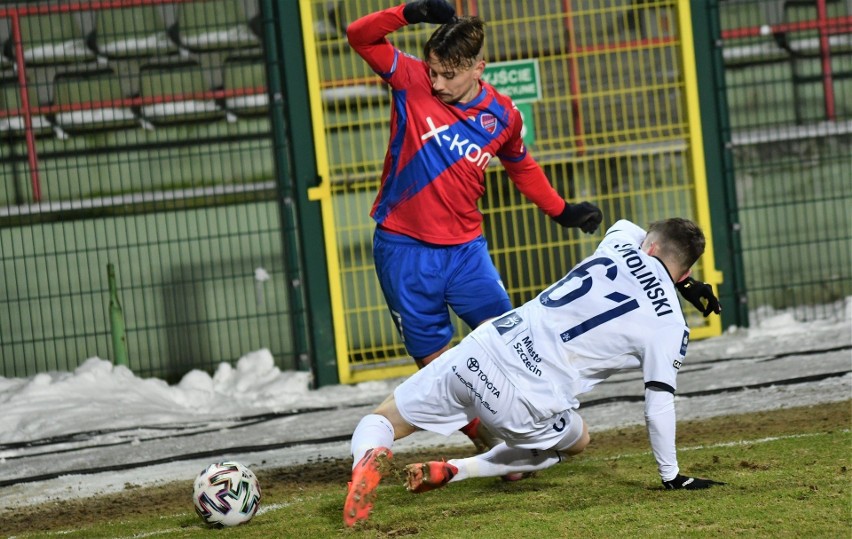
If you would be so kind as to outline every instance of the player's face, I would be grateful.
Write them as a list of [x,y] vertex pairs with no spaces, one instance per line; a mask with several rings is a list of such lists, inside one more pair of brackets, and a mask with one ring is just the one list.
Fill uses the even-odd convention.
[[480,90],[479,81],[485,66],[484,60],[477,60],[470,67],[453,69],[443,65],[434,55],[430,55],[428,63],[433,92],[437,97],[447,104],[466,103],[475,98]]

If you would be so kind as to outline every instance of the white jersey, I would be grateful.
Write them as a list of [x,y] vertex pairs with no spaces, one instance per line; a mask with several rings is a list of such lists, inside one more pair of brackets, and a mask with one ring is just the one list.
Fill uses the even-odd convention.
[[506,377],[543,417],[579,407],[577,398],[614,373],[626,369],[642,369],[645,385],[674,393],[676,386],[676,375],[686,353],[689,334],[672,279],[661,261],[641,251],[640,246],[646,234],[643,229],[626,220],[620,220],[611,227],[593,255],[584,260],[562,279],[522,306],[474,330],[471,335],[489,354]]

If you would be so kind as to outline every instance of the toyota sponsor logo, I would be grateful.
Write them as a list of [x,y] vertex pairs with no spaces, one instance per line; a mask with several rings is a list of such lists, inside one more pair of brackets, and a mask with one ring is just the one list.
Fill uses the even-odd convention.
[[475,358],[471,357],[467,359],[467,368],[472,372],[478,372],[480,367],[479,368],[479,363]]
[[468,357],[466,365],[468,370],[474,374],[474,379],[478,379],[481,383],[481,388],[496,398],[500,397],[501,390],[488,377],[487,373],[481,371],[480,363],[476,358]]
[[[461,384],[465,386],[469,390],[473,397],[479,401],[484,409],[490,412],[492,415],[497,414],[497,410],[493,408],[490,402],[486,400],[482,394],[475,385],[463,377],[460,372],[458,372],[456,366],[452,366],[452,371]],[[495,396],[499,399],[500,390],[497,390]],[[478,367],[478,361],[477,363],[477,369]]]

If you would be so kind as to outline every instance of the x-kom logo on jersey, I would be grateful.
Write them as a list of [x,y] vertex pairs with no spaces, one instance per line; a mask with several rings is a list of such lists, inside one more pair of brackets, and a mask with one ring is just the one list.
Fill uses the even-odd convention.
[[487,152],[483,151],[482,147],[463,137],[458,133],[445,133],[450,130],[450,126],[446,124],[437,127],[431,117],[426,117],[426,122],[429,126],[429,130],[421,136],[421,140],[426,142],[433,138],[441,148],[445,148],[444,141],[448,144],[446,150],[459,156],[474,164],[484,170],[490,161],[493,155]]

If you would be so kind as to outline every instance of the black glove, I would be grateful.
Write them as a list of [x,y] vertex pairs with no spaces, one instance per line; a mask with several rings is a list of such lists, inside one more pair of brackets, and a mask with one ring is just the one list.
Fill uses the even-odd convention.
[[[720,314],[721,310],[721,306],[712,289],[711,285],[689,277],[676,284],[676,286],[681,295],[701,312],[705,318],[712,312]],[[706,300],[706,307],[703,303],[702,300]]]
[[403,9],[403,15],[405,19],[409,24],[422,23],[444,24],[452,21],[455,17],[455,8],[450,4],[444,0],[416,0],[405,5]]
[[707,479],[694,478],[678,474],[675,478],[669,481],[662,481],[665,488],[670,490],[675,489],[683,489],[690,490],[707,489],[714,485],[725,485],[725,483]]
[[598,228],[602,221],[602,212],[598,207],[588,202],[583,202],[576,204],[570,204],[566,202],[565,208],[559,215],[552,218],[560,225],[567,228],[576,227],[580,228],[583,232],[591,234]]

